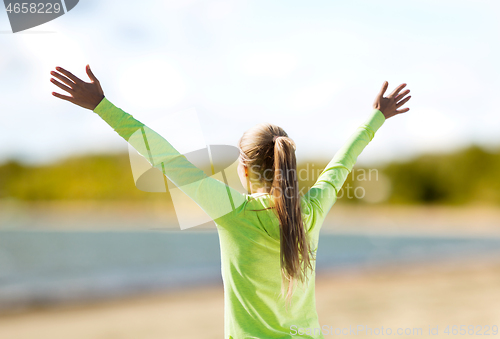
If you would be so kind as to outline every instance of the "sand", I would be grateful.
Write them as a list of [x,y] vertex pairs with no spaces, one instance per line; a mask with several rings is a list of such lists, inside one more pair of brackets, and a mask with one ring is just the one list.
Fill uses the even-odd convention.
[[[428,338],[473,337],[468,335],[454,335],[444,333],[446,328],[460,330],[460,325],[474,326],[473,331],[485,333],[486,326],[500,325],[500,261],[495,258],[475,259],[469,261],[430,264],[367,270],[317,274],[316,293],[318,315],[326,337],[333,337],[335,330],[349,333],[350,328],[360,330],[354,335],[359,338],[378,337],[373,331],[383,331],[387,334],[389,328],[395,336],[398,328],[410,334],[404,338]],[[33,310],[17,314],[0,316],[0,338],[17,339],[106,339],[223,338],[223,288],[217,285],[189,290],[135,297],[114,301],[101,302],[85,305]],[[429,335],[429,328],[437,330],[439,335]],[[372,328],[372,334],[366,333],[366,327]],[[353,332],[337,337],[352,336]]]
[[[399,327],[408,333],[404,338],[463,338],[472,336],[460,334],[460,326],[476,333],[486,334],[486,326],[500,326],[500,258],[472,258],[466,262],[453,262],[401,267],[387,267],[362,271],[351,271],[318,274],[316,282],[317,308],[320,322],[329,338],[342,329],[346,334],[336,336],[379,337],[390,328],[395,336]],[[0,339],[96,339],[223,338],[223,292],[222,285],[132,297],[119,300],[24,311],[17,314],[0,314]],[[394,206],[361,206],[335,205],[324,225],[324,232],[334,232],[446,234],[469,236],[500,236],[500,209],[492,207]],[[27,206],[10,202],[0,204],[0,229],[14,229],[28,225],[30,229],[72,229],[87,230],[105,225],[107,229],[141,229],[138,225],[153,225],[172,228],[172,215],[163,204],[139,204],[78,202],[59,204],[49,203]],[[206,225],[198,229],[210,229],[216,226]],[[372,335],[366,333],[366,327],[372,327]],[[99,224],[92,223],[93,218],[100,220]],[[359,329],[357,333],[350,332],[350,328]],[[437,334],[428,334],[431,327]],[[449,334],[445,333],[448,325]]]

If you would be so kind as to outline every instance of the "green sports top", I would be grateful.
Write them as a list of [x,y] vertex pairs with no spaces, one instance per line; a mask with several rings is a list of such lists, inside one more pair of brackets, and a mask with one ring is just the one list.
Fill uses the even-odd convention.
[[[243,194],[212,177],[208,176],[179,153],[167,140],[104,98],[93,110],[156,168],[199,205],[214,221],[218,230],[221,253],[221,270],[224,288],[224,339],[271,338],[324,338],[320,330],[315,300],[315,274],[316,262],[312,261],[314,272],[309,274],[307,285],[298,284],[293,295],[291,304],[285,312],[285,301],[281,294],[280,242],[279,223],[273,210],[253,211],[269,207],[271,196],[266,193]],[[385,121],[382,111],[374,109],[363,124],[359,126],[320,174],[315,184],[301,198],[303,218],[315,257],[318,246],[319,231],[327,214],[337,199],[337,195],[361,152],[368,144]]]

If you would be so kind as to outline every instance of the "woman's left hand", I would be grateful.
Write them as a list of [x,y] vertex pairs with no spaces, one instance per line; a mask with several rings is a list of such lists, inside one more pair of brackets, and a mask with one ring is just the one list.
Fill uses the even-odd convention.
[[63,95],[55,92],[51,92],[54,96],[72,103],[87,109],[94,110],[97,105],[101,102],[104,97],[104,94],[99,82],[90,69],[89,65],[86,66],[86,71],[91,81],[88,83],[81,80],[68,71],[60,67],[56,67],[56,70],[60,72],[51,71],[51,75],[63,82],[62,83],[53,78],[50,79],[55,85],[69,93],[71,96]]

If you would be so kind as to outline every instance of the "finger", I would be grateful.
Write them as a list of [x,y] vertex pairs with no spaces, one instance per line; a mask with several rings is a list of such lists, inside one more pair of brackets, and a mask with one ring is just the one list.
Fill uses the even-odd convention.
[[412,96],[408,96],[408,97],[404,99],[398,103],[396,104],[396,108],[398,108],[407,102],[411,97]]
[[398,95],[399,91],[407,85],[404,83],[400,85],[387,97],[389,98],[393,98],[393,97]]
[[89,77],[92,81],[93,82],[99,82],[97,78],[95,76],[91,70],[89,65],[86,66],[86,71]]
[[66,77],[61,74],[58,73],[54,71],[51,71],[50,74],[55,77],[62,81],[66,84],[70,86],[72,86],[76,85],[75,83]]
[[396,114],[404,113],[410,110],[410,108],[403,108],[405,109],[397,110],[396,109]]
[[410,92],[409,88],[408,90],[404,91],[406,92],[401,93],[395,97],[395,101],[398,102],[400,100]]
[[81,84],[83,81],[77,77],[75,76],[70,72],[60,67],[56,67],[56,71],[57,70],[66,76],[70,79],[77,84]]
[[75,92],[69,87],[63,84],[52,78],[51,77],[51,82],[60,88],[70,93],[71,93]]
[[103,92],[99,81],[95,76],[91,70],[89,65],[88,64],[86,68],[87,72],[87,73],[92,82],[93,83],[97,85],[98,89],[101,93]]
[[74,98],[70,96],[63,95],[55,92],[52,92],[52,96],[53,95],[58,98],[74,103]]
[[379,97],[383,97],[384,94],[388,87],[388,83],[389,82],[385,81],[379,93]]

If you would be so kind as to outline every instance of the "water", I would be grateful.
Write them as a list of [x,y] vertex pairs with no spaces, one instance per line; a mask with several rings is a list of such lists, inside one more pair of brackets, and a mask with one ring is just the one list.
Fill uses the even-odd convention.
[[[197,285],[218,284],[222,285],[219,240],[216,232],[159,231],[115,232],[9,231],[0,231],[0,311],[12,308],[67,302],[79,302],[127,295],[149,291],[191,287]],[[500,238],[469,238],[343,234],[321,234],[317,257],[317,271],[350,268],[361,268],[376,265],[419,262],[453,258],[468,257],[478,254],[490,254],[497,257],[500,253]]]

